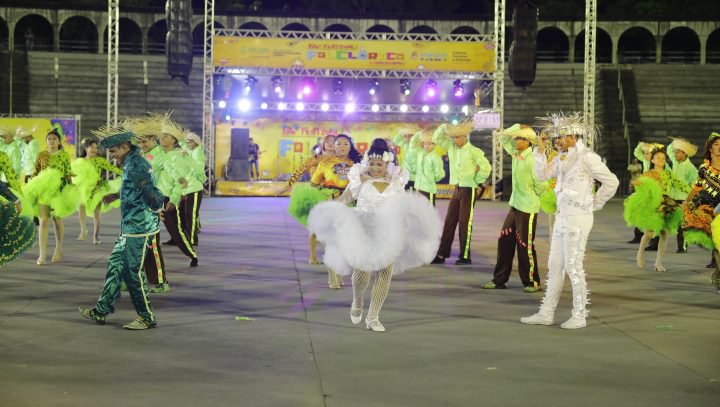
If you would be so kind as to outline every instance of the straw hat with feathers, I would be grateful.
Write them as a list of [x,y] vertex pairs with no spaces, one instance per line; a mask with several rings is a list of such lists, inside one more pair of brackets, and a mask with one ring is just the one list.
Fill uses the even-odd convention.
[[561,112],[555,112],[543,117],[536,118],[539,127],[543,128],[544,132],[553,138],[569,135],[580,136],[587,138],[594,138],[597,133],[597,126],[590,125],[585,122],[582,112],[575,112],[567,114]]
[[160,128],[157,121],[153,120],[153,118],[148,115],[145,116],[129,117],[123,119],[121,125],[128,130],[131,131],[139,138],[155,137],[159,134]]

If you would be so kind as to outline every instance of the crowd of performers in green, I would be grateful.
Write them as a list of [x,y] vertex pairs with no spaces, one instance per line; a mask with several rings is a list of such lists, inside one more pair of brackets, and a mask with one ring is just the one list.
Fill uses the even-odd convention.
[[[45,265],[50,222],[54,225],[55,247],[51,262],[62,262],[63,219],[78,211],[81,224],[80,240],[87,240],[86,216],[93,216],[93,243],[98,244],[101,214],[119,206],[121,213],[121,233],[109,258],[105,284],[95,307],[79,309],[83,316],[103,325],[123,289],[127,289],[139,317],[123,327],[138,330],[157,326],[148,293],[166,293],[170,288],[160,246],[159,224],[162,220],[171,238],[166,244],[176,245],[190,260],[190,267],[198,267],[199,211],[205,179],[205,159],[200,138],[172,120],[168,113],[128,118],[116,127],[101,128],[79,145],[79,157],[73,160],[63,148],[63,139],[55,128],[47,133],[43,152],[33,136],[34,129],[0,129],[3,142],[0,149],[0,228],[0,266],[13,260],[35,243],[38,248],[37,266]],[[350,136],[342,134],[325,136],[320,151],[293,174],[281,192],[292,189],[288,212],[310,230],[310,264],[322,264],[317,255],[318,242],[324,243],[329,289],[342,289],[345,276],[352,276],[353,300],[350,309],[351,322],[358,324],[363,314],[363,296],[373,272],[377,275],[365,327],[373,331],[384,332],[378,316],[388,292],[392,275],[426,264],[443,264],[450,255],[456,229],[460,238],[457,265],[472,265],[470,249],[474,207],[492,170],[484,152],[470,143],[471,123],[422,129],[402,129],[393,141],[404,154],[400,165],[389,140],[376,139],[364,156],[357,151]],[[580,114],[556,113],[538,119],[534,126],[518,124],[492,134],[512,159],[512,190],[508,213],[499,234],[493,279],[481,286],[485,289],[507,289],[515,254],[518,258],[518,272],[525,293],[545,292],[539,312],[520,321],[526,324],[552,325],[565,275],[573,287],[572,316],[560,327],[573,330],[586,326],[588,295],[583,259],[594,216],[615,193],[619,183],[598,155],[585,146],[583,140],[595,136],[595,128],[585,123]],[[670,234],[678,234],[678,253],[686,253],[688,245],[698,245],[712,251],[712,284],[720,290],[720,219],[720,134],[712,133],[705,144],[703,162],[697,170],[690,160],[699,149],[683,138],[675,138],[666,146],[655,143],[640,143],[634,153],[643,166],[643,174],[632,180],[632,193],[624,202],[625,222],[636,229],[637,267],[645,268],[645,250],[656,246],[655,272],[666,271],[663,261]],[[534,243],[539,212],[548,214],[551,233],[547,281],[543,287]],[[452,194],[442,226],[434,210],[437,182],[446,176],[437,145],[448,152]],[[99,155],[99,146],[108,151],[115,164]],[[307,173],[310,183],[295,183]],[[107,172],[116,176],[108,181]]]

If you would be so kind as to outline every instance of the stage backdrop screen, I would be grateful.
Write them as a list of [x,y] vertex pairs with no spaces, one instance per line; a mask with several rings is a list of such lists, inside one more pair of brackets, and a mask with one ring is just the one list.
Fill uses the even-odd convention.
[[[393,139],[401,128],[417,130],[419,124],[408,124],[396,122],[330,122],[290,121],[267,119],[257,119],[255,120],[241,120],[221,121],[216,124],[216,153],[215,168],[217,179],[223,179],[231,152],[231,129],[236,128],[249,128],[249,135],[259,147],[259,171],[262,179],[284,180],[313,155],[312,149],[324,135],[345,133],[352,137],[358,150],[363,154],[367,149],[374,138]],[[425,123],[419,126],[433,130],[438,124]],[[399,160],[403,158],[404,151],[398,149]],[[437,152],[442,155],[447,153],[438,147]]]

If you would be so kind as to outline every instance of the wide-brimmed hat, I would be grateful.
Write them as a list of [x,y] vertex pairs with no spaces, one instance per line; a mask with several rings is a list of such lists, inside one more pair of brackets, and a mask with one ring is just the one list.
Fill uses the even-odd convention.
[[15,138],[18,139],[24,139],[25,137],[32,136],[34,133],[34,128],[30,129],[20,126],[16,128],[15,133]]
[[532,144],[537,144],[538,138],[535,132],[531,127],[527,125],[523,125],[518,123],[508,128],[501,132],[502,135],[511,137],[513,139],[519,138],[528,140]]
[[451,137],[456,136],[468,136],[472,132],[473,128],[473,122],[465,122],[460,124],[454,125],[447,125],[446,129],[445,131],[447,135]]
[[192,132],[188,132],[186,135],[186,140],[195,142],[198,145],[202,145],[202,140],[196,133]]
[[121,125],[116,126],[104,126],[96,130],[90,131],[94,136],[98,138],[100,146],[106,149],[114,147],[122,143],[136,141],[136,135],[131,131]]
[[433,139],[432,138],[432,134],[428,132],[424,132],[422,131],[420,132],[419,141],[422,143],[434,143]]
[[698,147],[694,145],[687,140],[683,138],[674,138],[671,144],[674,150],[678,150],[682,151],[689,157],[693,157],[697,153]]

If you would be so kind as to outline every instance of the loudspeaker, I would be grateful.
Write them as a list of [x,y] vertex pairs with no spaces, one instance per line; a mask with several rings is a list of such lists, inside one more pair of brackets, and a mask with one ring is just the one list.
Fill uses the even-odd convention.
[[227,164],[226,176],[227,180],[236,181],[250,181],[250,162],[246,159],[235,159],[231,158]]
[[193,50],[192,27],[192,17],[193,13],[191,0],[167,0],[166,7],[166,20],[167,24],[166,45],[167,67],[168,73],[172,78],[179,77],[185,84],[189,84],[189,77],[192,67]]
[[239,159],[243,160],[248,161],[249,157],[249,128],[233,128],[231,131],[231,146],[230,159]]
[[528,0],[522,0],[514,7],[512,24],[513,26],[513,41],[510,48],[509,65],[509,73],[510,77],[517,86],[526,87],[532,84],[534,80],[536,71],[536,54],[537,48],[536,43],[537,37],[538,15],[538,9],[532,1]]

